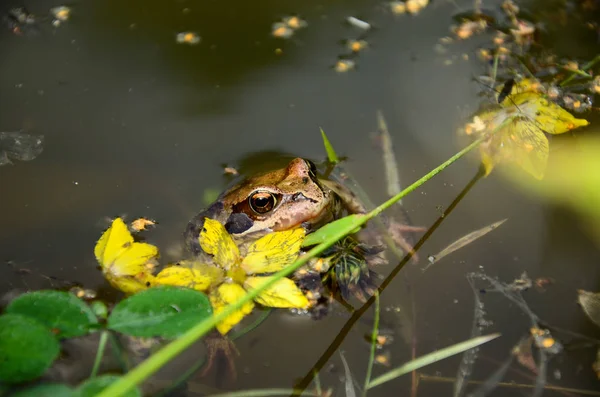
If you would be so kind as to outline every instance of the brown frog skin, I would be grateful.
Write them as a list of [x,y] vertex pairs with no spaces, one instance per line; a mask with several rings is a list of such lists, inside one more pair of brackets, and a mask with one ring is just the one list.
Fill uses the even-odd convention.
[[302,158],[295,158],[284,168],[254,176],[245,180],[222,193],[215,202],[189,222],[184,234],[187,247],[195,254],[199,254],[201,250],[198,241],[198,237],[204,223],[205,217],[218,220],[235,239],[256,238],[274,231],[286,230],[301,225],[309,232],[339,217],[343,208],[347,208],[337,192],[333,190],[337,184],[321,181],[317,177],[315,164]]

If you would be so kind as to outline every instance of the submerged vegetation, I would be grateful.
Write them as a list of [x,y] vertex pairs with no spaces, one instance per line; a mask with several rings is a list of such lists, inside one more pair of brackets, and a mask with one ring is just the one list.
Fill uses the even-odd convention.
[[[554,387],[548,383],[548,361],[564,352],[568,342],[584,341],[600,352],[599,340],[552,326],[531,310],[521,293],[532,288],[544,288],[551,280],[529,278],[526,273],[508,284],[481,272],[465,275],[473,291],[474,313],[470,340],[418,357],[414,339],[411,361],[373,377],[375,363],[389,363],[382,352],[388,338],[380,328],[380,298],[391,281],[454,208],[460,198],[447,209],[414,247],[408,250],[388,234],[384,240],[401,262],[379,284],[379,269],[367,260],[381,250],[358,242],[351,237],[369,222],[377,222],[384,211],[393,209],[405,197],[470,152],[479,151],[480,169],[471,185],[497,171],[535,194],[569,204],[586,217],[592,217],[591,230],[599,237],[600,149],[597,136],[580,141],[577,148],[567,147],[555,157],[549,137],[586,128],[590,123],[587,116],[595,110],[592,99],[600,93],[597,74],[600,55],[581,66],[533,51],[535,25],[521,17],[518,6],[510,0],[503,2],[504,24],[493,22],[476,3],[475,11],[452,29],[455,37],[444,41],[445,45],[496,29],[490,48],[477,50],[488,74],[480,78],[489,97],[458,131],[461,137],[471,140],[462,150],[406,188],[401,190],[389,134],[382,138],[389,199],[366,213],[347,215],[308,234],[303,227],[270,233],[256,240],[241,243],[233,238],[219,221],[206,217],[197,242],[206,256],[160,265],[158,248],[141,237],[155,222],[142,217],[128,225],[122,217],[115,217],[96,243],[94,254],[107,283],[127,296],[113,306],[87,295],[83,289],[72,292],[49,290],[29,292],[12,299],[0,317],[0,379],[2,386],[20,396],[141,396],[141,384],[199,339],[206,341],[208,354],[178,380],[161,391],[165,393],[183,384],[200,368],[210,369],[217,355],[224,355],[232,371],[235,348],[234,341],[261,324],[272,308],[289,309],[300,314],[318,310],[321,303],[331,304],[336,300],[350,308],[351,317],[319,361],[294,388],[245,391],[227,395],[307,395],[330,396],[332,392],[321,385],[318,375],[355,323],[374,305],[374,324],[368,339],[370,346],[366,376],[355,377],[342,352],[345,396],[367,395],[369,390],[407,374],[412,374],[411,397],[416,397],[421,382],[454,382],[454,397],[465,396],[469,385],[476,384],[470,395],[483,397],[498,387],[511,387],[502,380],[515,360],[533,377],[532,396]],[[492,323],[487,318],[483,294],[502,296],[518,309],[530,323],[494,373],[482,381],[471,380],[479,346],[499,337],[499,333],[482,334]],[[33,383],[59,360],[61,345],[66,340],[97,335],[97,352],[89,378],[74,386],[65,384]],[[118,358],[128,355],[121,341],[137,345],[148,357],[133,368],[126,360],[119,375],[100,371],[107,347]],[[425,270],[502,225],[506,219],[464,235],[430,258]],[[456,377],[451,379],[416,372],[423,367],[464,351]],[[600,325],[600,299],[597,293],[579,290],[579,304],[594,324]],[[309,24],[294,15],[274,24],[272,35],[278,38],[288,38]],[[321,129],[329,172],[342,169],[345,160],[337,154],[332,143]],[[428,2],[390,2],[390,6],[395,14],[425,12]],[[355,53],[366,47],[366,40],[355,40],[349,48]],[[264,315],[244,329],[243,325],[259,310]],[[380,129],[388,131],[382,114],[378,114]],[[363,303],[358,309],[351,308],[353,296]],[[586,366],[600,375],[600,363]]]

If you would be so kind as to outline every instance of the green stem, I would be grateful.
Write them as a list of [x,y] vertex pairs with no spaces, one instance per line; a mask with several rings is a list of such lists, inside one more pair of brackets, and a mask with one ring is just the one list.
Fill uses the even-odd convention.
[[98,348],[93,367],[91,373],[90,378],[96,377],[98,371],[103,358],[107,340],[108,340],[109,331],[106,330],[101,332]]
[[376,303],[375,304],[375,314],[373,330],[371,338],[371,346],[368,365],[363,389],[362,393],[362,397],[366,397],[367,393],[367,389],[370,382],[374,360],[378,334],[379,327],[380,307],[379,293],[376,291],[375,296]]
[[257,288],[250,291],[241,299],[226,307],[223,311],[204,320],[190,329],[180,337],[159,350],[123,377],[99,393],[96,397],[118,397],[124,395],[157,371],[164,365],[211,330],[220,322],[239,309],[245,304],[252,300],[266,289],[270,288],[279,280],[291,274],[314,257],[321,253],[345,236],[351,233],[357,228],[378,215],[401,199],[421,186],[488,138],[488,134],[485,134],[411,185],[364,216],[356,217],[356,221],[341,228],[331,235],[329,239],[316,246],[300,257],[293,263],[275,274]]
[[563,87],[574,79],[577,75],[582,75],[588,78],[589,78],[593,77],[584,71],[587,70],[594,66],[596,63],[600,62],[600,55],[597,55],[596,57],[587,63],[582,66],[580,70],[575,71],[571,72],[573,73],[558,85],[561,87]]

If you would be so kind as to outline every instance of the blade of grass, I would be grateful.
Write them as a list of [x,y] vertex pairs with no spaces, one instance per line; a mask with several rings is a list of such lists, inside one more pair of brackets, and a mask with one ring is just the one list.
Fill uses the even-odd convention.
[[597,56],[587,63],[582,66],[580,70],[576,71],[573,71],[571,75],[564,80],[558,86],[563,87],[574,79],[577,76],[582,74],[577,72],[579,72],[584,71],[592,67],[597,63],[600,62],[600,55],[597,55]]
[[120,397],[149,377],[180,353],[211,330],[220,322],[239,309],[245,304],[253,299],[265,290],[272,287],[280,279],[289,275],[313,258],[331,246],[336,242],[385,210],[432,178],[479,145],[490,136],[484,134],[479,138],[395,196],[386,201],[365,215],[356,219],[355,223],[347,225],[331,235],[327,240],[313,248],[290,265],[276,273],[266,282],[261,284],[259,288],[253,289],[241,299],[230,305],[221,312],[206,319],[194,326],[181,336],[159,350],[132,370],[127,375],[114,382],[95,397]]
[[90,376],[90,378],[94,378],[96,376],[103,358],[107,340],[109,335],[109,331],[101,331],[99,343],[94,363]]
[[336,153],[332,145],[331,144],[322,128],[320,129],[325,149],[327,154],[328,160],[331,164],[335,164],[339,163],[339,158]]
[[371,346],[366,376],[362,393],[362,397],[366,397],[367,393],[367,387],[370,382],[374,360],[378,334],[379,327],[380,307],[380,303],[379,294],[376,290],[375,295],[375,315],[372,335],[371,338]]
[[456,344],[413,360],[376,378],[368,385],[368,389],[378,386],[415,370],[439,361],[483,344],[499,337],[499,333],[489,335],[480,337]]
[[344,375],[345,397],[356,397],[356,392],[354,386],[354,379],[351,372],[348,364],[346,360],[342,351],[339,352],[344,369]]
[[[305,390],[312,381],[315,373],[321,370],[341,345],[354,326],[358,321],[375,302],[375,297],[371,296],[361,307],[353,311],[351,316],[337,334],[334,339],[308,372],[295,386],[298,389]],[[484,168],[480,166],[476,174],[468,183],[414,246],[414,250],[417,251],[427,242],[429,238],[441,225],[444,221],[448,219],[454,210],[475,185],[485,174]],[[380,295],[392,282],[401,270],[408,262],[412,257],[412,253],[407,253],[386,277],[378,289]],[[409,340],[408,344],[412,343]]]
[[[245,390],[232,392],[222,393],[210,395],[207,397],[260,397],[277,396],[288,395],[296,391],[293,389],[256,389],[254,390]],[[314,396],[319,396],[314,393],[308,393],[305,395]]]

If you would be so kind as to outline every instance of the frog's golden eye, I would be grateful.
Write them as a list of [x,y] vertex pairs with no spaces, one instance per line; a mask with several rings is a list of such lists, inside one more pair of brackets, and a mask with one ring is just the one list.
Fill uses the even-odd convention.
[[259,214],[264,214],[272,210],[276,206],[277,202],[275,195],[269,192],[261,191],[252,194],[249,198],[249,205],[251,209],[255,212]]

